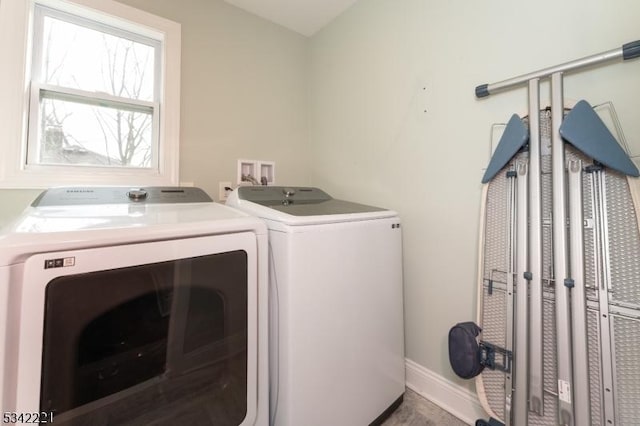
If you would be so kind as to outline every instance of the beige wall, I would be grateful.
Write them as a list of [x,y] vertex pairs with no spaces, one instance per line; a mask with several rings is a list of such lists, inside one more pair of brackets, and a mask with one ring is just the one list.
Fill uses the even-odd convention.
[[[217,199],[219,181],[235,181],[237,159],[244,158],[276,161],[276,181],[291,184],[308,184],[307,74],[306,59],[308,40],[304,37],[229,5],[221,0],[120,0],[121,2],[167,18],[182,24],[180,180],[200,186]],[[0,226],[20,212],[39,191],[0,190]]]
[[42,190],[30,189],[0,189],[0,199],[2,200],[0,203],[0,228],[1,228],[22,212],[37,196]]
[[[403,220],[407,357],[431,370],[461,384],[449,368],[446,339],[448,330],[455,322],[475,319],[477,243],[482,170],[488,162],[490,124],[505,121],[514,113],[526,110],[526,94],[523,90],[475,100],[474,86],[504,79],[616,47],[639,38],[640,3],[629,0],[586,0],[519,2],[508,0],[469,1],[421,0],[361,0],[312,39],[310,49],[310,119],[312,182],[335,195],[398,210]],[[632,63],[614,65],[565,78],[567,98],[585,98],[594,104],[613,99],[629,140],[640,148],[640,129],[637,118],[640,107],[640,60]]]

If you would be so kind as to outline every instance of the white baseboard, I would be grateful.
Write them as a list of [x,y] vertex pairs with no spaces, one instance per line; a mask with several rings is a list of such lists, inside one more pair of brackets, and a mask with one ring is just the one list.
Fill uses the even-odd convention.
[[487,419],[488,417],[482,407],[476,394],[454,383],[409,359],[406,359],[406,383],[407,387],[419,394],[470,425],[475,425],[476,420],[482,418]]

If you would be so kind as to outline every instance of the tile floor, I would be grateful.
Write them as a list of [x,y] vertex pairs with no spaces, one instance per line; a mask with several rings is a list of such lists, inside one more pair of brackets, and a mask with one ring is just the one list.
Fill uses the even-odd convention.
[[410,389],[406,389],[403,403],[399,407],[381,426],[467,426],[467,424],[433,403],[425,399]]

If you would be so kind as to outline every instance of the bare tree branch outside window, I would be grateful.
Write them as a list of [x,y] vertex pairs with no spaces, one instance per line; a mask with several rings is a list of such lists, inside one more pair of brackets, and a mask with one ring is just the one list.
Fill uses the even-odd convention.
[[[42,97],[41,102],[41,124],[42,144],[40,150],[40,162],[52,164],[84,164],[151,168],[152,157],[152,134],[153,114],[135,107],[129,108],[119,105],[53,97]],[[42,72],[45,83],[95,93],[102,93],[119,98],[145,101],[154,99],[153,90],[154,48],[144,44],[55,19],[49,18],[44,31],[45,36],[42,63]]]

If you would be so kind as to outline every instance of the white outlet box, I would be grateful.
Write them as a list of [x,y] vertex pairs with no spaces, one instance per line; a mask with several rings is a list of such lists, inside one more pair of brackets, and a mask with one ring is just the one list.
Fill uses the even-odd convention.
[[261,183],[264,177],[268,185],[275,185],[275,162],[271,161],[258,161],[260,175],[259,179]]
[[258,168],[258,162],[254,160],[238,159],[237,176],[237,185],[247,184],[251,185],[251,181],[247,178],[248,176],[259,181],[259,176],[257,176]]
[[[223,182],[219,182],[219,197],[218,197],[220,202],[225,202],[227,199],[229,194],[232,190],[232,186],[231,182],[225,181]],[[230,189],[225,189],[228,188]]]

